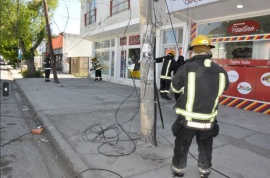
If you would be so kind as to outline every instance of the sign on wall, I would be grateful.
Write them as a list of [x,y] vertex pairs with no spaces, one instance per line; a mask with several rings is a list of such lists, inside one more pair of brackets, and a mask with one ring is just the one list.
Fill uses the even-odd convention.
[[226,95],[243,98],[262,101],[266,102],[270,102],[270,64],[268,60],[232,60],[228,59],[222,60],[223,59],[215,60],[214,61],[222,66],[227,72],[229,78],[230,84],[229,89],[223,93]]
[[260,24],[257,21],[253,20],[246,20],[242,21],[239,21],[228,26],[227,31],[232,34],[234,35],[238,35],[249,34],[253,32],[255,32],[260,28]]
[[134,36],[129,36],[129,45],[140,45],[140,35],[136,35]]
[[211,3],[218,1],[221,1],[219,0],[171,0],[166,2],[168,2],[168,8],[169,12],[173,12],[189,8],[198,6],[206,4]]

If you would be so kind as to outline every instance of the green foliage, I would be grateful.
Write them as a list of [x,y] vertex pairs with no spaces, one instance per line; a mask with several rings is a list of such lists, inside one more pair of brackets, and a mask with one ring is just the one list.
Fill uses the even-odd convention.
[[[36,72],[34,77],[37,78],[44,78],[44,71],[43,71],[39,69],[36,71]],[[21,74],[23,78],[29,78],[28,70],[26,69],[24,70],[22,70]],[[31,78],[33,78],[32,76]]]
[[[0,14],[0,54],[11,61],[18,57],[18,49],[20,48],[23,53],[23,59],[27,60],[34,55],[36,49],[40,43],[42,39],[46,38],[46,34],[45,27],[46,27],[43,4],[43,0],[19,0],[21,1],[13,0],[1,0],[0,5],[1,9]],[[49,15],[51,16],[53,11],[57,8],[58,0],[47,0],[47,6],[49,10]]]

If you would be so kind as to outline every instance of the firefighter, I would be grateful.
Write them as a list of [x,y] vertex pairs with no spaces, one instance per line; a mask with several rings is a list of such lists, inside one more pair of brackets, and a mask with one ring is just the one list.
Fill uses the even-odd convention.
[[98,60],[96,59],[98,58],[93,58],[92,60],[92,64],[93,68],[90,69],[90,71],[95,70],[95,81],[101,81],[102,79],[102,68]]
[[[181,54],[178,58],[178,59],[175,64],[174,67],[173,74],[175,75],[178,69],[185,64],[185,61],[183,56]],[[176,103],[179,97],[180,97],[180,93],[174,93],[175,99]]]
[[219,127],[216,120],[218,108],[219,98],[223,91],[227,90],[229,86],[228,76],[225,70],[220,66],[212,61],[211,62],[212,54],[211,49],[215,47],[209,43],[210,41],[208,37],[203,35],[197,35],[191,42],[189,48],[192,52],[192,56],[176,73],[172,80],[171,86],[173,91],[180,94],[180,98],[176,104],[175,109],[178,116],[172,127],[172,132],[175,137],[175,145],[171,168],[174,175],[181,177],[183,176],[187,165],[187,157],[193,137],[196,136],[196,140],[198,145],[198,149],[199,153],[198,158],[198,170],[202,177],[208,177],[211,171],[212,159],[213,137],[217,136],[219,132]]
[[155,62],[158,63],[163,63],[160,76],[160,94],[161,98],[168,99],[166,100],[171,100],[171,98],[169,96],[170,92],[171,78],[171,73],[174,69],[174,65],[176,61],[174,60],[175,52],[172,50],[170,50],[166,56],[160,57],[155,59]]
[[45,82],[50,82],[49,76],[50,78],[51,63],[50,53],[46,53],[45,56],[44,63],[43,61],[44,66],[45,80]]

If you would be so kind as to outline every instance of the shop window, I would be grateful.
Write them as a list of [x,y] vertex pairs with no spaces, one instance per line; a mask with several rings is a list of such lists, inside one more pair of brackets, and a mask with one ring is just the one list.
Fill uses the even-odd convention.
[[128,78],[139,79],[140,79],[140,66],[139,62],[140,58],[140,48],[136,48],[132,49],[129,49],[128,52]]
[[111,39],[111,47],[114,47],[115,45],[115,39]]
[[202,24],[198,26],[198,34],[202,34],[206,35],[210,38],[220,37],[231,36],[239,36],[246,35],[263,34],[270,33],[270,15],[266,15],[266,16],[253,17],[249,18],[233,20],[220,22]]
[[183,39],[183,29],[179,29],[178,32],[178,43],[182,43]]
[[[181,28],[178,29],[173,31],[174,30],[168,30],[163,32],[163,45],[164,53],[161,55],[166,55],[168,50],[171,49],[173,49],[175,51],[176,57],[177,58],[180,53],[182,56],[182,52],[183,34],[183,29]],[[176,50],[178,47],[178,51]]]
[[176,44],[175,38],[176,40],[175,34],[176,36],[176,31],[174,30],[175,31],[171,30],[166,30],[168,31],[164,31],[163,34],[163,44]]
[[121,50],[121,54],[120,69],[120,78],[126,78],[126,50]]
[[112,51],[111,54],[112,54],[111,63],[111,76],[114,76],[114,67],[115,69],[114,65],[115,67],[114,61],[115,55],[115,51]]
[[104,40],[106,41],[96,42],[95,43],[95,49],[105,48],[109,48],[110,46],[110,40]]
[[213,54],[213,58],[222,59],[250,59],[269,60],[270,58],[270,53],[269,55],[270,47],[270,40],[268,41],[256,41],[236,42],[218,43],[214,44],[216,48],[212,49]]
[[97,58],[100,63],[102,67],[102,74],[107,75],[109,75],[109,51],[96,51],[95,53],[95,57]]
[[253,17],[249,18],[232,20],[228,21],[210,23],[198,25],[198,34],[203,34],[209,37],[212,41],[216,48],[212,49],[213,54],[213,58],[222,59],[247,59],[270,60],[270,53],[269,55],[270,48],[270,41],[268,35],[270,32],[270,14],[265,16]]

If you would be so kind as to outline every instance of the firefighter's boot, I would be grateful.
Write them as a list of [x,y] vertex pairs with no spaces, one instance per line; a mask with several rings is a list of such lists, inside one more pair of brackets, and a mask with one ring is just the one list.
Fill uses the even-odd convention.
[[201,168],[199,166],[199,171],[201,178],[208,178],[208,176],[209,176],[211,172],[210,168],[205,168],[207,169]]
[[171,100],[171,98],[165,93],[163,97],[163,98],[167,100]]
[[171,164],[172,173],[174,177],[183,177],[185,172],[185,168],[177,168],[172,165]]
[[160,93],[160,97],[163,98],[164,98],[164,93]]

